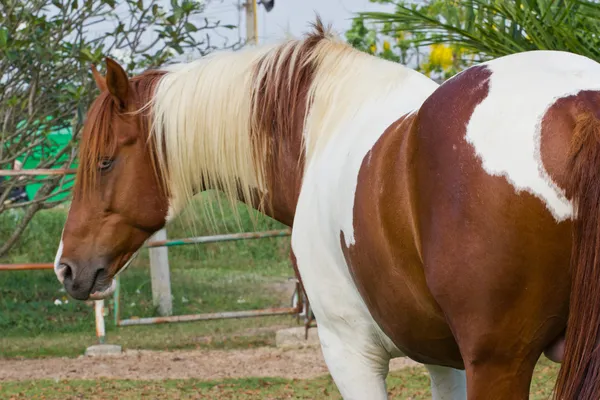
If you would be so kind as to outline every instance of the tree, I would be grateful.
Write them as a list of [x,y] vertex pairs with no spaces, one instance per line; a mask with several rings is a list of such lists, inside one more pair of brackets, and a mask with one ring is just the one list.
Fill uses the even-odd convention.
[[411,32],[415,35],[410,44],[416,46],[439,45],[449,45],[461,48],[460,56],[463,62],[471,60],[481,61],[523,51],[538,50],[561,50],[580,54],[600,61],[600,38],[598,34],[600,26],[600,3],[589,0],[435,0],[426,2],[426,6],[419,6],[405,2],[398,3],[394,13],[367,12],[359,14],[359,18],[375,23],[381,27],[381,33],[402,32]]
[[[138,72],[151,66],[158,66],[184,55],[204,55],[218,48],[235,47],[240,43],[215,43],[213,37],[221,29],[233,29],[202,17],[207,1],[172,0],[167,7],[159,0],[4,0],[0,4],[0,169],[12,169],[16,160],[26,164],[36,158],[36,168],[68,168],[76,162],[77,142],[86,110],[97,93],[89,70],[92,64],[103,65],[104,56],[111,56],[124,64],[129,73]],[[65,200],[58,195],[67,193],[71,178],[49,176],[41,179],[33,177],[3,179],[0,183],[0,213],[19,208],[13,232],[5,243],[0,243],[0,257],[7,253],[17,240],[37,211],[54,206]],[[41,185],[33,197],[21,202],[6,201],[14,190],[34,182]],[[52,141],[52,133],[66,129],[73,133],[67,143],[57,147]]]
[[[467,50],[462,46],[452,43],[448,44],[444,43],[431,42],[431,37],[436,33],[429,30],[413,30],[406,26],[404,21],[399,19],[384,19],[379,17],[391,15],[382,13],[360,13],[353,21],[352,28],[346,34],[348,42],[355,47],[361,50],[389,60],[398,62],[413,68],[439,81],[445,80],[479,59],[473,54],[467,54]],[[440,17],[445,19],[453,18],[459,21],[465,20],[467,16],[463,13],[457,13],[447,0],[435,0],[416,3],[402,1],[398,3],[394,0],[371,0],[371,2],[396,4],[397,9],[410,8],[421,15],[433,18]]]

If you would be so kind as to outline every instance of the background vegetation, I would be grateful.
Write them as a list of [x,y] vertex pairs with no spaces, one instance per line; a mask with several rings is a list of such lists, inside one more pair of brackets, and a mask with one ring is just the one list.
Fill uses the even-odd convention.
[[[16,159],[30,168],[67,168],[75,164],[78,138],[82,123],[90,103],[97,93],[90,71],[92,63],[102,68],[104,57],[110,56],[121,62],[129,73],[161,65],[184,55],[195,56],[209,53],[216,49],[215,40],[209,37],[232,26],[220,26],[219,22],[204,17],[205,6],[211,1],[175,0],[168,2],[157,0],[5,0],[0,3],[0,169],[12,169]],[[27,225],[38,211],[53,207],[66,199],[56,195],[68,192],[70,178],[65,180],[58,176],[0,179],[0,214],[12,209],[20,208],[26,211],[11,227],[11,234],[0,242],[0,256],[4,255],[17,241]],[[40,185],[34,197],[25,202],[7,202],[11,189],[33,183]],[[237,43],[231,44],[218,42],[220,47],[237,47]],[[56,138],[66,136],[66,142],[56,143]]]
[[359,13],[354,20],[353,28],[347,34],[348,41],[356,47],[382,57],[409,65],[441,81],[450,77],[465,68],[479,62],[523,51],[540,50],[559,50],[572,52],[600,61],[600,3],[593,0],[429,0],[421,1],[371,0],[371,2],[396,4],[394,13],[368,12]]

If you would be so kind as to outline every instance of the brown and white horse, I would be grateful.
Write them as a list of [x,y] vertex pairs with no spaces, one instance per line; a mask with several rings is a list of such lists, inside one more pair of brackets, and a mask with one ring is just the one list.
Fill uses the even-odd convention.
[[542,353],[563,364],[555,393],[559,399],[600,399],[600,355],[598,348],[600,313],[600,64],[574,54],[545,51],[516,54],[470,68],[440,86],[411,69],[361,53],[333,38],[318,22],[314,32],[299,40],[237,52],[219,53],[194,62],[145,73],[130,79],[118,64],[108,59],[106,78],[93,71],[101,92],[89,111],[83,135],[74,197],[55,263],[56,274],[69,293],[78,300],[106,298],[113,291],[113,278],[147,239],[203,189],[216,188],[293,227],[292,248],[304,286],[316,316],[323,353],[332,376],[345,399],[386,399],[385,379],[390,358],[407,356],[426,365],[431,374],[433,399],[527,399],[534,366]]

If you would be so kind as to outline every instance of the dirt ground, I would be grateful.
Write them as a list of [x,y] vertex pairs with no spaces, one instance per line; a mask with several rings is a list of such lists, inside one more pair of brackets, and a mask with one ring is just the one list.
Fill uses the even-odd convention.
[[[27,360],[0,360],[0,381],[38,379],[85,379],[106,378],[139,380],[195,378],[205,380],[251,377],[278,377],[292,379],[307,379],[327,374],[328,372],[319,348],[308,348],[297,350],[283,350],[275,348],[258,348],[243,350],[204,350],[163,352],[165,351],[128,351],[116,356],[91,357],[83,356],[76,358],[58,358]],[[394,359],[390,366],[390,370],[395,370],[418,364],[408,359]]]

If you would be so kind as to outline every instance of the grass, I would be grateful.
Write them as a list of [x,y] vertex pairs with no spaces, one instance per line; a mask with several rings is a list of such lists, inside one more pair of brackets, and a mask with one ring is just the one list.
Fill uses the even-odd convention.
[[[291,298],[277,289],[294,275],[289,260],[289,238],[269,238],[257,240],[171,247],[169,253],[173,302],[173,311],[175,315],[289,306]],[[92,304],[71,300],[50,270],[2,272],[0,283],[0,357],[76,356],[95,341],[94,313]],[[186,348],[198,346],[195,337],[226,332],[230,334],[253,327],[263,327],[267,324],[282,324],[282,319],[272,318],[246,320],[202,322],[186,324],[117,328],[112,324],[113,299],[108,299],[107,333],[109,340],[130,348]],[[173,222],[167,229],[170,239],[226,232],[278,229],[284,228],[275,221],[259,216],[254,226],[253,218],[257,216],[244,207],[239,208],[241,227],[237,226],[233,210],[225,207],[223,211],[223,222],[215,227],[206,223],[202,216],[200,200],[209,201],[212,206],[217,207],[217,201],[209,194],[191,205],[186,214]],[[38,213],[16,247],[0,263],[47,262],[53,260],[66,216],[66,209],[55,209]],[[142,250],[130,268],[121,275],[121,318],[158,316],[152,300],[148,250]],[[10,233],[11,220],[20,216],[16,213],[2,213],[0,217],[0,242]],[[269,342],[270,338],[259,336],[239,340],[239,346]],[[224,346],[215,340],[211,346]],[[293,318],[286,319],[290,325]],[[191,213],[195,217],[186,219]],[[235,346],[235,340],[228,345]]]
[[[194,379],[180,380],[135,381],[127,380],[83,380],[61,381],[44,380],[0,383],[0,393],[7,399],[105,399],[137,399],[141,398],[164,399],[278,399],[290,398],[299,399],[342,399],[330,376],[325,376],[316,379],[296,380],[269,378],[232,379],[216,381],[202,381]],[[429,378],[425,368],[419,367],[394,372],[389,375],[387,381],[390,398],[420,400],[431,399]],[[530,391],[532,400],[549,399],[558,369],[557,365],[542,357],[537,367]]]
[[[295,316],[275,316],[248,319],[203,321],[186,323],[126,327],[112,330],[107,333],[108,342],[121,345],[124,350],[131,349],[160,350],[198,349],[234,349],[264,346],[274,346],[275,340],[275,328],[279,327],[296,326]],[[24,336],[0,337],[0,354],[5,358],[77,357],[84,353],[87,347],[98,342],[93,328],[85,332],[57,333],[45,333],[33,336]]]

